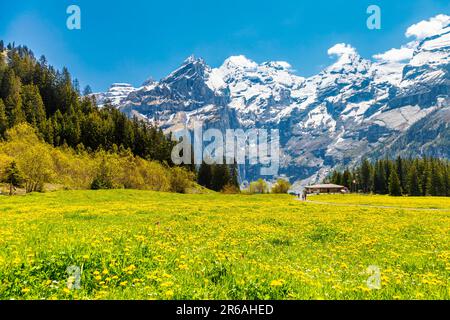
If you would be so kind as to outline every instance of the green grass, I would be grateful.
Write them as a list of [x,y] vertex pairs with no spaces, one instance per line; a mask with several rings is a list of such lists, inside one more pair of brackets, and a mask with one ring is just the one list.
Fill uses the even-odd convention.
[[[185,195],[139,191],[116,190],[112,191],[65,191],[43,194],[33,194],[22,197],[0,197],[0,299],[326,299],[450,299],[450,211],[412,211],[400,208],[392,209],[302,203],[287,195],[264,195],[260,196],[212,194]],[[449,207],[446,198],[403,198],[347,196],[321,196],[313,199],[320,201],[353,204],[389,205],[400,207],[440,208]],[[377,266],[381,271],[381,290],[370,290],[367,285],[369,266]],[[69,290],[67,268],[73,266],[81,269],[80,290]]]

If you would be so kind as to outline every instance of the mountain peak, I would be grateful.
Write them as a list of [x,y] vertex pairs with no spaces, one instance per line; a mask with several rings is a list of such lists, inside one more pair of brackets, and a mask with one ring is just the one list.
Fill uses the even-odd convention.
[[231,56],[225,60],[223,66],[230,68],[237,69],[235,68],[244,69],[253,69],[257,68],[258,64],[255,62],[247,58],[243,55],[239,55],[235,56]]
[[204,60],[205,59],[195,57],[194,53],[184,60],[183,65],[193,64],[197,63],[202,64],[206,64]]
[[288,70],[288,71],[292,69],[292,67],[288,62],[282,61],[267,61],[269,62],[265,62],[261,65],[265,66],[278,70]]
[[156,83],[156,81],[152,78],[154,77],[149,77],[149,78],[145,80],[142,84],[142,86],[146,86],[151,85]]
[[329,73],[349,73],[364,72],[368,70],[371,65],[370,61],[362,58],[358,53],[355,48],[350,45],[343,43],[339,43],[332,47],[328,51],[328,55],[331,57],[337,57],[337,61],[326,69],[325,71]]
[[202,58],[196,58],[193,54],[186,59],[184,61],[179,68],[174,71],[165,78],[160,81],[163,82],[170,82],[177,81],[183,78],[204,78],[206,73],[210,68]]
[[113,83],[110,87],[110,89],[117,88],[132,88],[132,85],[128,83]]

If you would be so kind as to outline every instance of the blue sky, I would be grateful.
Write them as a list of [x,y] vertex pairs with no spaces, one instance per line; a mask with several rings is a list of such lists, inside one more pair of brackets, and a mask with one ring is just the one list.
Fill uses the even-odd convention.
[[[90,84],[94,91],[104,91],[112,82],[128,82],[137,86],[149,77],[159,79],[174,69],[190,54],[202,57],[213,67],[219,66],[228,56],[243,54],[257,62],[272,60],[284,60],[289,62],[300,76],[308,76],[316,73],[332,62],[326,51],[335,44],[345,42],[355,47],[362,56],[369,58],[373,55],[406,43],[405,31],[410,25],[441,13],[450,14],[450,1],[446,0],[335,0],[331,1],[271,0],[184,0],[161,1],[143,0],[114,1],[96,0],[28,0],[14,1],[0,0],[0,39],[28,45],[38,55],[45,54],[50,63],[59,68],[66,65],[82,85]],[[70,31],[66,27],[66,8],[74,3],[81,8],[82,29]],[[371,3],[380,6],[382,13],[382,30],[369,30],[366,26],[367,15],[366,10]]]

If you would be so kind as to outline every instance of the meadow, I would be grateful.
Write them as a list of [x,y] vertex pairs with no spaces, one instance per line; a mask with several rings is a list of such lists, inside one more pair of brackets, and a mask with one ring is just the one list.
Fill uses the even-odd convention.
[[[310,197],[315,201],[340,203],[335,205],[300,202],[288,195],[237,195],[209,194],[187,195],[146,191],[113,190],[109,191],[63,191],[12,197],[0,196],[0,299],[450,299],[450,211],[427,208],[450,209],[449,198],[393,198],[382,196],[322,196]],[[375,289],[367,286],[371,265],[380,270],[380,287]],[[359,206],[354,204],[387,205],[397,208],[378,208]],[[74,274],[74,270],[80,271],[80,279]],[[423,210],[408,210],[412,206]]]

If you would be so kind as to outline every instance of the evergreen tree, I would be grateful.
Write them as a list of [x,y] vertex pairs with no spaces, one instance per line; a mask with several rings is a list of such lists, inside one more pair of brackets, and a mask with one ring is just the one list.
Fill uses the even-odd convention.
[[398,178],[399,178],[402,191],[407,190],[406,182],[405,167],[403,159],[399,156],[396,160],[396,166]]
[[37,86],[33,85],[27,85],[23,87],[22,98],[23,109],[26,121],[42,132],[46,131],[45,130],[46,123],[46,117],[45,108]]
[[197,180],[198,184],[207,188],[210,189],[212,188],[212,166],[203,162],[200,166],[198,173],[198,178]]
[[346,187],[350,190],[352,188],[352,184],[353,178],[351,172],[347,169],[346,169],[343,174],[342,177],[341,185]]
[[370,162],[366,159],[364,159],[361,166],[360,175],[362,189],[364,193],[368,193],[371,191],[371,187],[372,181],[371,183],[372,170]]
[[384,177],[385,177],[384,182],[385,180],[384,190],[387,195],[389,192],[389,178],[393,170],[397,170],[394,168],[394,164],[386,158],[387,159],[382,160],[382,164],[385,172]]
[[397,170],[393,170],[390,175],[389,180],[389,194],[392,196],[401,196],[402,194],[400,180],[396,171]]
[[[347,170],[342,173],[336,170],[324,181],[340,184],[345,184],[349,176],[356,180],[357,184],[364,192],[368,192],[372,187],[372,191],[378,194],[394,193],[397,194],[408,194],[418,196],[430,195],[434,196],[449,195],[450,177],[450,161],[433,158],[413,159],[404,159],[399,157],[394,161],[387,159],[376,161],[374,167],[368,160],[363,160],[360,166],[352,170]],[[400,186],[400,192],[398,192],[397,185],[397,178]]]
[[[194,155],[195,157],[193,145],[191,143],[190,148],[191,148],[190,155],[190,163],[188,164],[184,164],[183,167],[189,171],[193,173],[195,174],[193,175],[197,175],[197,170],[195,162],[195,160]],[[183,156],[183,152],[182,151],[180,156]]]
[[238,189],[240,188],[239,179],[239,169],[238,165],[235,160],[230,169],[231,173],[231,180],[230,182],[231,186],[232,186]]
[[6,111],[5,106],[2,99],[0,97],[0,139],[3,137],[8,127],[8,119],[6,115]]
[[83,90],[83,96],[87,96],[91,94],[92,94],[92,90],[90,86],[88,84]]
[[380,194],[387,194],[387,187],[386,189],[387,184],[386,173],[383,161],[379,160],[376,163],[374,172],[373,181],[373,189],[375,193]]
[[5,105],[6,113],[8,117],[9,121],[9,126],[13,126],[25,121],[25,116],[22,109],[21,86],[20,79],[16,77],[15,73],[10,67],[6,72],[3,79],[0,93]]
[[73,87],[75,91],[79,94],[81,93],[80,90],[80,85],[78,79],[74,79],[73,82]]
[[329,182],[333,184],[338,184],[340,183],[340,179],[339,172],[337,170],[333,170],[332,174],[328,182]]
[[427,190],[429,190],[430,195],[435,196],[441,196],[446,195],[445,186],[445,181],[441,171],[439,167],[433,162],[432,166],[431,175],[428,186],[427,185]]
[[213,165],[212,170],[211,189],[215,191],[222,191],[222,190],[226,185],[230,183],[231,179],[231,176],[229,168],[227,164],[223,163],[224,164],[217,164]]
[[333,184],[342,185],[343,181],[343,172],[339,171],[336,171],[336,175],[335,175],[333,180],[335,181],[332,181]]
[[417,165],[413,164],[410,169],[407,180],[408,182],[408,194],[411,196],[419,196],[422,194],[421,191],[421,187],[419,182],[419,178],[416,166]]
[[49,66],[43,55],[38,62],[29,48],[9,44],[8,63],[0,58],[0,97],[5,105],[5,111],[9,127],[25,121],[37,128],[40,136],[50,143],[59,146],[65,143],[74,148],[81,143],[91,150],[103,149],[109,150],[115,145],[130,149],[134,154],[146,159],[159,161],[172,166],[171,153],[174,143],[169,135],[165,135],[162,130],[140,120],[129,119],[117,109],[111,106],[98,109],[94,97],[80,97],[77,87],[77,81],[72,81],[69,71],[65,68],[60,72]]
[[450,167],[448,164],[444,169],[444,176],[445,190],[445,194],[446,196],[450,196]]
[[427,160],[425,159],[423,163],[421,178],[420,177],[422,194],[424,196],[430,195],[431,183],[431,171]]

